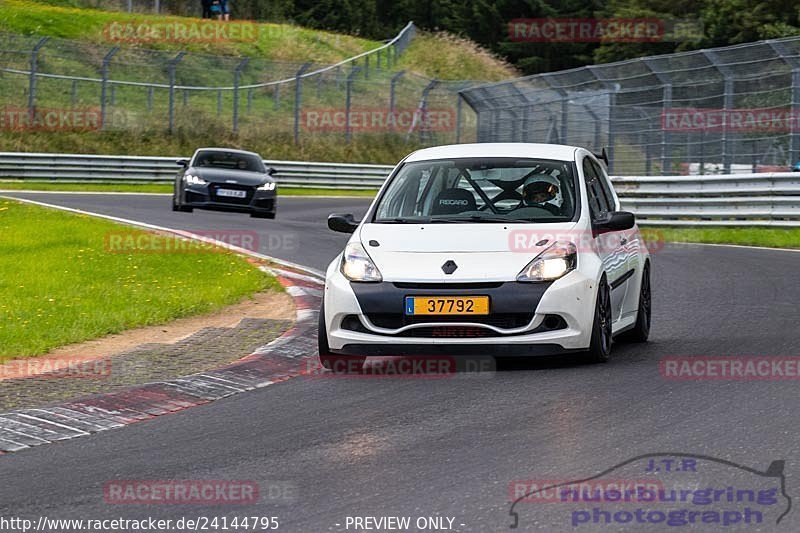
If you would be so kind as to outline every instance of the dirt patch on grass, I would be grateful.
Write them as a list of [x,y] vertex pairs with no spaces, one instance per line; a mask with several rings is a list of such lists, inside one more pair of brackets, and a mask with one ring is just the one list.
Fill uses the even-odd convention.
[[105,359],[145,344],[173,344],[186,338],[205,328],[234,328],[244,319],[294,320],[296,311],[291,297],[286,292],[270,290],[259,293],[245,299],[239,303],[207,314],[179,319],[164,325],[137,328],[101,338],[61,347],[41,356],[11,360],[0,365],[0,380],[26,378],[53,372],[57,373],[66,371],[71,367],[96,360]]

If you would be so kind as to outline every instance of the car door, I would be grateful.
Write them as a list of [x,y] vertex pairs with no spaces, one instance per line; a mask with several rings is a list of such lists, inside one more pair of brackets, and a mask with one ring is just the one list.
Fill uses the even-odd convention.
[[[613,321],[619,320],[627,289],[629,276],[625,237],[624,232],[604,232],[592,234],[594,241],[604,267],[611,290],[611,300]],[[582,166],[586,186],[590,215],[593,222],[600,220],[616,209],[616,204],[613,197],[608,194],[604,189],[599,168],[590,156],[585,156]]]
[[[634,294],[636,290],[635,285],[636,276],[641,268],[640,261],[639,247],[641,243],[638,237],[638,233],[634,227],[630,229],[618,232],[620,236],[620,244],[625,257],[627,267],[624,274],[626,276],[625,287],[626,296],[622,305],[622,317],[635,313],[638,308],[638,293]],[[620,210],[619,202],[614,193],[608,175],[598,161],[591,159],[600,180],[601,187],[609,202],[612,210]]]

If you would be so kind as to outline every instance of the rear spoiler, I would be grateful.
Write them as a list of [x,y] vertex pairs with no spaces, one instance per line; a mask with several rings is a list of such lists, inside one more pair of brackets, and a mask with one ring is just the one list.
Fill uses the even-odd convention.
[[604,161],[604,162],[607,168],[609,165],[609,160],[606,148],[604,147],[603,147],[600,154],[594,153],[596,154],[592,154],[599,160]]

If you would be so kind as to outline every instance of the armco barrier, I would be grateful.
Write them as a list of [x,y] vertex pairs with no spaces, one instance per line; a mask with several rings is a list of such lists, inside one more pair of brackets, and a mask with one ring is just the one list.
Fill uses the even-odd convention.
[[[754,226],[800,226],[800,173],[764,173],[752,174],[689,176],[638,176],[612,177],[623,208],[635,212],[640,224]],[[64,154],[0,153],[0,177],[27,180],[66,182],[172,182],[177,172],[176,157],[104,156]],[[376,165],[264,160],[266,165],[276,170],[275,176],[281,186],[335,189],[377,189],[392,170],[392,166]]]
[[[171,182],[177,173],[176,157],[122,156],[26,153],[0,153],[0,177],[7,178],[69,182],[93,181],[98,182]],[[376,189],[383,183],[393,166],[379,165],[279,161],[264,160],[265,165],[276,170],[275,177],[282,186],[315,188]]]

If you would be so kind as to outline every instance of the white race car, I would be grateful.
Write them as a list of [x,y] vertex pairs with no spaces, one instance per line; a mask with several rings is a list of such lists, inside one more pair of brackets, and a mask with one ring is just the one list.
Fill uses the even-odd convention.
[[367,356],[408,355],[474,355],[517,356],[586,352],[589,360],[600,363],[609,359],[612,338],[622,334],[632,341],[647,341],[651,314],[650,256],[632,214],[620,210],[619,200],[598,157],[583,148],[559,145],[515,143],[446,145],[416,151],[398,163],[360,223],[352,215],[334,214],[327,219],[330,229],[353,234],[343,252],[328,267],[319,324],[319,354],[322,365],[330,369],[360,367]]

